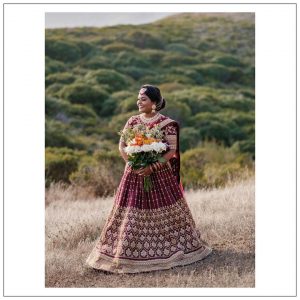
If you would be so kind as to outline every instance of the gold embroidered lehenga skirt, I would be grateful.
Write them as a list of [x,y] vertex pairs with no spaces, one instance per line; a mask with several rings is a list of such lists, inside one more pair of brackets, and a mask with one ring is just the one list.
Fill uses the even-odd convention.
[[103,228],[100,236],[96,242],[94,247],[86,260],[86,264],[90,267],[117,273],[133,273],[167,269],[177,266],[181,266],[195,262],[204,258],[212,252],[212,248],[200,239],[200,233],[196,228],[194,220],[183,193],[182,186],[178,185],[176,178],[169,164],[166,164],[163,168],[151,174],[152,188],[149,192],[144,191],[143,182],[143,176],[134,173],[130,166],[126,165],[120,184],[115,195],[113,207]]

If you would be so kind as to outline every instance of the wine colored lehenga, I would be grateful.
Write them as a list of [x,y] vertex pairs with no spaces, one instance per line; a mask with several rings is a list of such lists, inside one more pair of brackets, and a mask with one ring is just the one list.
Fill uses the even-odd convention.
[[196,229],[196,225],[185,198],[180,178],[179,133],[179,123],[159,113],[149,123],[139,115],[132,116],[127,122],[125,127],[147,122],[149,124],[160,124],[165,133],[165,139],[169,144],[171,149],[176,149],[176,154],[160,169],[151,173],[152,189],[148,192],[144,191],[143,182],[143,177],[133,172],[130,166],[126,165],[118,188],[116,192],[113,205],[100,236],[96,242],[86,261],[87,266],[116,273],[133,273],[167,269],[176,266],[183,266],[205,258],[212,252],[212,248],[202,240],[200,231]]

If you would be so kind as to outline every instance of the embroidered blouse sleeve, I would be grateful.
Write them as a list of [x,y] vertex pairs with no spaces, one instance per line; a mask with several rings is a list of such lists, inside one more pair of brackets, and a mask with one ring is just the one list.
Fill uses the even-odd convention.
[[177,131],[177,127],[175,123],[173,122],[169,124],[168,124],[165,129],[165,138],[169,145],[170,150],[177,150],[177,136],[178,132]]

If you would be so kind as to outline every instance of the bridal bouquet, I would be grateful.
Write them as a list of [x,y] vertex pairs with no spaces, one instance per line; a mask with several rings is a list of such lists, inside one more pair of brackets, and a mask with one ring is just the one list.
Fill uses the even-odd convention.
[[[162,132],[159,124],[152,126],[148,126],[143,124],[139,124],[131,128],[129,127],[117,133],[123,138],[127,146],[123,149],[128,155],[128,163],[133,169],[137,169],[145,167],[157,161],[163,162],[167,161],[161,155],[162,152],[168,149],[169,145],[162,141],[163,137],[163,132]],[[150,175],[146,175],[144,178],[144,190],[148,192],[152,186]]]

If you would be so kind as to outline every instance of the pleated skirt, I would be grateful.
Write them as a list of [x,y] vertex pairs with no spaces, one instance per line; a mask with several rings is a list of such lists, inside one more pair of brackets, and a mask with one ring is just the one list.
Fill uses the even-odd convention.
[[130,167],[126,165],[119,185],[114,197],[114,202],[100,235],[85,262],[88,267],[115,273],[134,273],[168,269],[189,264],[205,258],[212,252],[212,248],[201,239],[201,234],[196,225],[184,195],[182,187],[177,181],[170,164],[166,164],[163,168],[151,174],[152,189],[146,193],[143,186],[143,176],[134,173]]

